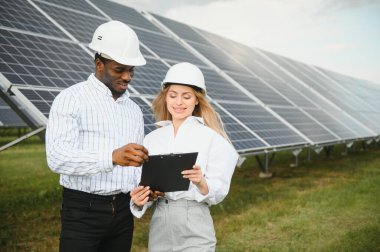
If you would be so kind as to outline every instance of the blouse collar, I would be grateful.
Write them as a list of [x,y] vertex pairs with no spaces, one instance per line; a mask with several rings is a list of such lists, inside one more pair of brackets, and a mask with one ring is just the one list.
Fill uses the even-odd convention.
[[[184,124],[191,123],[200,123],[204,125],[204,121],[202,117],[190,116],[189,117],[185,119]],[[170,125],[172,125],[172,121],[170,120],[163,120],[165,121],[160,121],[155,123],[155,125],[162,127]]]

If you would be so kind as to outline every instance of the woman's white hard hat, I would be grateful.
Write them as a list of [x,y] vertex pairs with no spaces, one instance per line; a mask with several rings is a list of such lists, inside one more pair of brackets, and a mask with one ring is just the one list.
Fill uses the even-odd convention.
[[206,93],[206,89],[204,77],[202,71],[196,66],[190,63],[186,62],[181,62],[170,67],[164,79],[161,84],[161,87],[164,88],[166,83],[176,84],[180,84],[194,86],[199,88],[205,93]]
[[119,21],[112,20],[101,25],[95,30],[91,43],[89,45],[90,48],[105,57],[114,60],[119,63],[124,65],[135,66],[145,65],[146,61],[140,51],[139,46],[139,41],[137,36],[134,30],[133,30],[127,25]]

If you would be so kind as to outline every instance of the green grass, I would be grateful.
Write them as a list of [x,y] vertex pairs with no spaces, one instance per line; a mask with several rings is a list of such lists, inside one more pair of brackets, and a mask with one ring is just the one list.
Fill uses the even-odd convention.
[[[292,168],[288,165],[294,161],[290,153],[279,153],[270,168],[276,175],[270,179],[258,179],[259,170],[254,158],[249,158],[244,164],[242,168],[236,169],[229,195],[222,203],[211,208],[218,239],[217,251],[380,251],[380,149],[373,144],[365,151],[360,150],[360,145],[356,144],[353,152],[346,156],[341,155],[343,147],[337,146],[329,159],[322,154],[312,154],[312,162],[307,162],[305,151],[301,153],[299,167]],[[59,176],[49,170],[46,163],[44,146],[38,138],[33,138],[0,153],[0,251],[57,251],[60,224],[59,215],[61,196],[61,189],[58,182]],[[149,217],[149,213],[141,219],[136,219],[136,226],[132,251],[146,251]],[[0,141],[1,146],[10,140],[3,137]]]

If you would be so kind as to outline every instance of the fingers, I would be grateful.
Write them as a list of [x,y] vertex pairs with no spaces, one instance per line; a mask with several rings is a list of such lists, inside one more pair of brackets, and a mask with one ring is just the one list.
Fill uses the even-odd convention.
[[157,199],[159,197],[163,197],[165,194],[163,192],[157,191],[151,191],[150,196],[149,194],[149,199],[150,201],[153,200]]
[[130,144],[125,145],[130,148],[131,151],[138,151],[136,152],[141,153],[142,156],[144,156],[144,160],[146,160],[148,157],[148,150],[143,146],[138,144],[132,143],[128,143]]
[[139,186],[130,192],[131,198],[135,205],[140,206],[142,206],[146,204],[146,203],[149,199],[149,197],[148,197],[151,192],[149,186],[145,187],[143,186]]
[[191,181],[196,184],[201,182],[203,178],[203,175],[200,166],[194,164],[193,169],[187,170],[182,171],[183,178],[186,178],[190,180]]
[[112,156],[112,160],[114,164],[117,164],[123,166],[135,166],[137,167],[142,165],[144,161],[148,160],[148,153],[147,149],[143,146],[138,144],[131,143],[126,145],[125,145],[113,151]]

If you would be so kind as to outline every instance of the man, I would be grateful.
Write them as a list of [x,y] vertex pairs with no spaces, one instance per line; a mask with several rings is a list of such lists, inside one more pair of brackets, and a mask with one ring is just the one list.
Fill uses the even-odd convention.
[[135,32],[128,26],[118,21],[111,21],[101,25],[96,29],[89,47],[95,51],[95,75],[91,74],[86,81],[73,85],[60,93],[54,101],[50,112],[46,135],[46,149],[48,165],[52,171],[60,174],[60,183],[63,187],[63,201],[61,209],[61,220],[60,251],[130,251],[134,224],[130,208],[130,191],[137,186],[142,171],[138,168],[148,158],[146,149],[141,145],[144,136],[143,117],[141,110],[129,97],[127,89],[134,73],[134,67],[147,64],[139,49],[139,41]]

